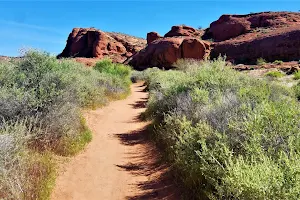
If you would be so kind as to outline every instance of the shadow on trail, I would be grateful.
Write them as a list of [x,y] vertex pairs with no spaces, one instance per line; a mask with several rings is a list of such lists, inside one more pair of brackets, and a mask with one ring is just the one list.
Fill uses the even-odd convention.
[[130,105],[135,109],[146,108],[147,100],[148,99],[144,100],[138,101],[133,104],[128,104]]
[[115,135],[121,142],[124,145],[128,145],[132,146],[137,145],[137,151],[127,153],[127,158],[131,161],[125,164],[119,165],[121,164],[116,165],[120,170],[124,170],[130,173],[134,176],[146,176],[148,180],[137,183],[137,186],[139,190],[139,195],[129,196],[125,199],[130,200],[159,199],[174,200],[179,199],[178,190],[176,190],[173,182],[172,178],[168,172],[168,166],[164,164],[161,159],[161,156],[153,144],[149,140],[147,129],[146,127],[143,129],[131,132],[130,133],[116,134]]

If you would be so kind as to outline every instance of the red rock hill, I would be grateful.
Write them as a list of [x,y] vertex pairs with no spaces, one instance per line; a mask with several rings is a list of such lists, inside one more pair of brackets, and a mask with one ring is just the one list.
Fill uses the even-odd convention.
[[122,63],[128,58],[142,49],[146,46],[146,40],[144,39],[131,36],[125,34],[117,33],[104,32],[100,30],[93,28],[74,28],[69,35],[66,46],[61,54],[58,55],[58,58],[65,57],[76,57],[95,58],[99,59],[100,58],[107,57],[111,58],[114,62],[118,62]]

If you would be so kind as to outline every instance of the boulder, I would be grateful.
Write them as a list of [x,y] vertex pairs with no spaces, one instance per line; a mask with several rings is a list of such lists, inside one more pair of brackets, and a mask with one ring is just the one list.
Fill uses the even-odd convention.
[[212,36],[215,41],[223,41],[240,35],[245,33],[250,30],[250,25],[252,24],[248,21],[242,18],[233,17],[229,15],[223,15],[216,21],[211,24],[210,27],[209,31],[211,32]]
[[199,30],[189,26],[181,25],[179,26],[172,26],[171,30],[163,36],[166,37],[183,36],[194,37],[201,38],[201,37],[203,34],[203,30]]
[[137,70],[143,70],[150,67],[156,67],[168,69],[173,68],[173,64],[179,59],[185,58],[198,59],[204,59],[208,56],[210,48],[208,43],[196,38],[190,37],[167,37],[159,40],[156,40],[149,44],[146,48],[142,50],[131,58],[124,64],[128,64],[132,66]]
[[161,36],[156,32],[151,32],[147,33],[147,44],[149,44],[156,40],[161,38]]

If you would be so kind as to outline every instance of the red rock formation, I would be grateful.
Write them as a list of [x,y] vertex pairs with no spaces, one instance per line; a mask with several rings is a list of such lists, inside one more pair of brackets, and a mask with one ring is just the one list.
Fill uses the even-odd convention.
[[218,20],[211,23],[210,28],[206,32],[203,37],[205,40],[210,38],[216,41],[222,41],[237,37],[244,34],[251,32],[259,32],[260,28],[276,29],[285,27],[289,27],[297,25],[300,25],[300,13],[284,12],[262,12],[264,13],[259,13],[244,15],[222,15]]
[[203,35],[203,31],[202,30],[198,30],[192,27],[187,26],[183,25],[179,26],[172,26],[171,30],[163,36],[166,37],[183,36],[195,37],[199,38]]
[[232,60],[236,63],[250,63],[254,64],[258,58],[263,58],[269,61],[281,60],[284,61],[299,60],[300,56],[300,26],[296,27],[290,28],[282,28],[275,31],[258,36],[246,37],[240,37],[234,40],[229,40],[222,42],[214,43],[214,47],[211,53],[211,57],[216,57],[220,55],[226,55],[228,60]]
[[156,40],[161,38],[161,36],[156,32],[151,32],[147,33],[147,44],[149,44]]
[[129,36],[124,34],[114,33],[109,33],[98,30],[94,28],[74,28],[69,35],[66,46],[62,53],[57,56],[60,57],[75,57],[98,58],[109,57],[115,62],[122,62],[143,48],[146,44],[145,40]]
[[200,40],[196,38],[190,37],[166,37],[155,41],[149,44],[146,48],[135,55],[126,63],[138,70],[142,70],[151,67],[158,67],[167,69],[172,68],[172,64],[176,62],[178,58],[179,59],[183,58],[202,59],[206,58],[209,51],[209,44]]

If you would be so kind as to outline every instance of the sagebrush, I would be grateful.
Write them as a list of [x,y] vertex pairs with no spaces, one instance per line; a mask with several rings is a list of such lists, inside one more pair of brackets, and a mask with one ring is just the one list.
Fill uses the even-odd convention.
[[86,126],[81,114],[81,108],[93,108],[104,105],[113,98],[122,98],[128,94],[130,81],[129,76],[131,68],[121,65],[116,66],[111,62],[103,70],[88,68],[71,60],[58,60],[47,53],[33,51],[29,51],[20,59],[13,61],[0,61],[0,199],[48,199],[55,179],[55,164],[52,158],[53,153],[66,156],[78,153],[91,139],[91,133]]
[[228,68],[224,59],[219,58],[219,60],[198,62],[197,66],[184,66],[185,71],[162,71],[155,69],[147,69],[142,75],[147,82],[150,93],[146,116],[154,121],[152,136],[165,153],[165,158],[171,165],[177,181],[184,187],[187,199],[295,199],[299,199],[300,191],[300,162],[299,158],[300,144],[300,106],[295,96],[295,92],[291,89],[266,80],[258,80]]

